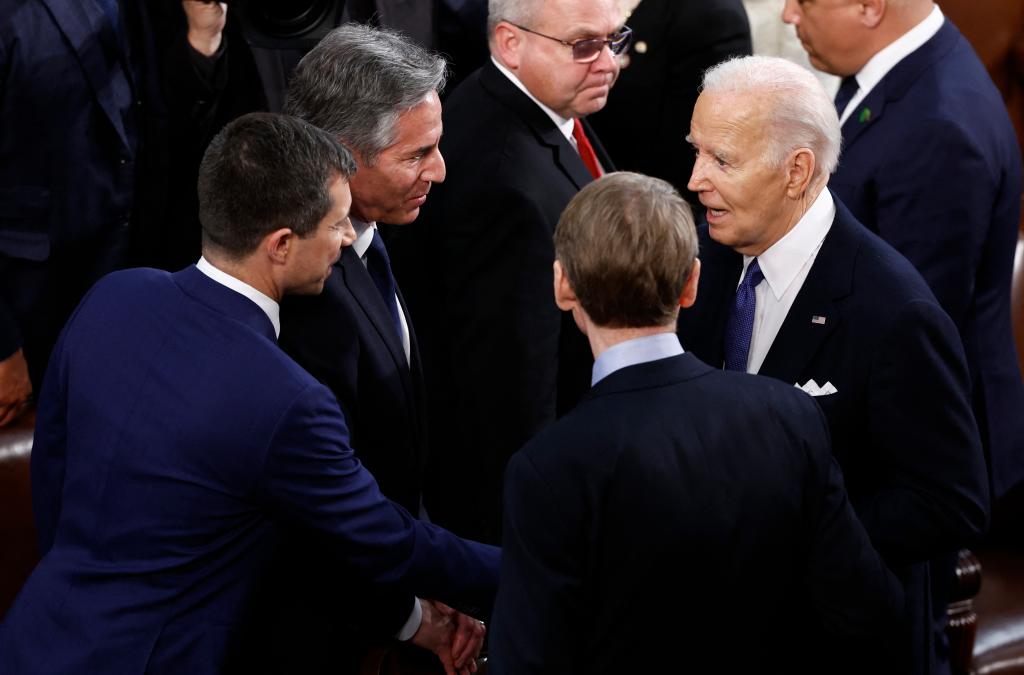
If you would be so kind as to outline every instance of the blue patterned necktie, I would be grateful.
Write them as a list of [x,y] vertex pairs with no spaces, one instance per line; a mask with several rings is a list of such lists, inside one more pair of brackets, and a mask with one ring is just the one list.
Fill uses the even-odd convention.
[[737,289],[726,327],[725,338],[725,369],[746,372],[756,305],[755,287],[765,278],[759,267],[758,262],[754,257],[748,266],[743,279]]
[[847,106],[859,89],[859,86],[855,76],[848,76],[843,78],[834,100],[838,114],[841,118]]
[[374,231],[370,245],[365,254],[368,272],[381,295],[392,319],[400,342],[403,334],[399,317],[399,309],[396,297],[396,284],[392,272],[388,255],[383,241],[379,231]]

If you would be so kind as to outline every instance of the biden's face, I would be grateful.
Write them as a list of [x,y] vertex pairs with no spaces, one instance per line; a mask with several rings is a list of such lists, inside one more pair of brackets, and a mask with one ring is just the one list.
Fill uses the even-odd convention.
[[696,152],[695,164],[688,186],[705,206],[710,235],[716,241],[746,255],[759,255],[787,232],[791,224],[791,206],[787,197],[787,177],[785,169],[774,166],[771,160],[771,132],[766,101],[754,94],[713,94],[705,91],[699,97],[692,116],[690,133],[687,138]]

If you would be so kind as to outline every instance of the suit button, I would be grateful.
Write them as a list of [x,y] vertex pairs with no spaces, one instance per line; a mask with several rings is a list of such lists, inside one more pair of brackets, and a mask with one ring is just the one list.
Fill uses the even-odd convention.
[[123,166],[127,164],[130,160],[126,157],[121,157],[119,160],[119,164]]

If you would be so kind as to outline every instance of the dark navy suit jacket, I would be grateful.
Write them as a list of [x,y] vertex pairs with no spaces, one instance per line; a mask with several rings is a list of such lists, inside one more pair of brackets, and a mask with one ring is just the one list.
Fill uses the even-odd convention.
[[[337,567],[337,584],[380,585],[409,593],[486,605],[496,586],[497,550],[457,539],[438,528],[421,523],[385,498],[349,448],[346,424],[332,394],[278,348],[269,319],[255,304],[190,267],[174,275],[143,269],[112,274],[94,288],[72,318],[56,348],[40,402],[32,466],[34,508],[43,557],[0,627],[0,670],[6,673],[119,672],[209,673],[260,670],[262,650],[252,612],[269,562],[280,554],[281,535],[296,526],[316,531]],[[361,607],[337,607],[358,619]]]
[[[532,440],[507,466],[502,574],[490,641],[491,673],[674,673],[684,664],[695,672],[820,672],[825,654],[830,667],[838,661],[827,649],[851,639],[864,645],[858,662],[871,663],[873,635],[885,632],[902,609],[902,588],[871,545],[847,498],[839,468],[830,454],[826,421],[808,395],[778,381],[712,369],[689,353],[620,369],[598,383],[576,409]],[[743,649],[734,648],[737,634],[743,635]]]
[[1010,299],[1011,276],[1021,201],[1021,162],[1015,134],[999,93],[968,42],[948,19],[935,36],[894,67],[868,94],[843,126],[843,155],[830,185],[865,227],[878,234],[912,262],[959,329],[971,374],[973,405],[988,458],[994,497],[1000,495],[1024,478],[1024,392],[1013,344]]
[[[803,284],[758,373],[795,385],[814,379],[820,386],[830,381],[838,391],[833,395],[815,397],[828,418],[835,454],[843,470],[850,497],[874,544],[904,583],[908,599],[903,631],[892,635],[896,672],[931,672],[930,662],[941,658],[948,589],[952,573],[951,553],[973,541],[986,527],[989,496],[979,435],[970,406],[970,384],[963,351],[955,327],[917,272],[902,256],[858,223],[837,198],[837,215]],[[713,241],[701,228],[702,276],[696,305],[680,315],[679,333],[684,345],[710,364],[723,364],[723,332],[742,267],[743,256]]]
[[[570,316],[559,311],[551,295],[552,235],[562,210],[579,189],[593,180],[573,147],[545,113],[489,61],[451,93],[444,106],[445,133],[439,146],[448,163],[446,182],[435,185],[414,228],[421,237],[416,278],[402,283],[426,352],[428,395],[432,398],[431,429],[443,484],[438,500],[426,504],[431,514],[458,524],[466,533],[496,542],[500,528],[501,477],[506,460],[539,430],[572,407],[587,389],[592,361],[588,344],[575,327]],[[615,169],[592,131],[588,133],[603,168]],[[458,517],[468,505],[471,519]]]

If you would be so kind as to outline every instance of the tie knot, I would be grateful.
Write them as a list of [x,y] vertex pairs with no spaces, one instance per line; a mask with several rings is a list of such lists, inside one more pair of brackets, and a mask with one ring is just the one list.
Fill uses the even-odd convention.
[[843,78],[839,88],[834,99],[838,115],[841,116],[852,99],[859,89],[859,86],[855,76],[848,76]]
[[764,273],[760,270],[757,258],[753,258],[748,266],[742,282],[742,285],[752,288],[756,288],[764,278]]

